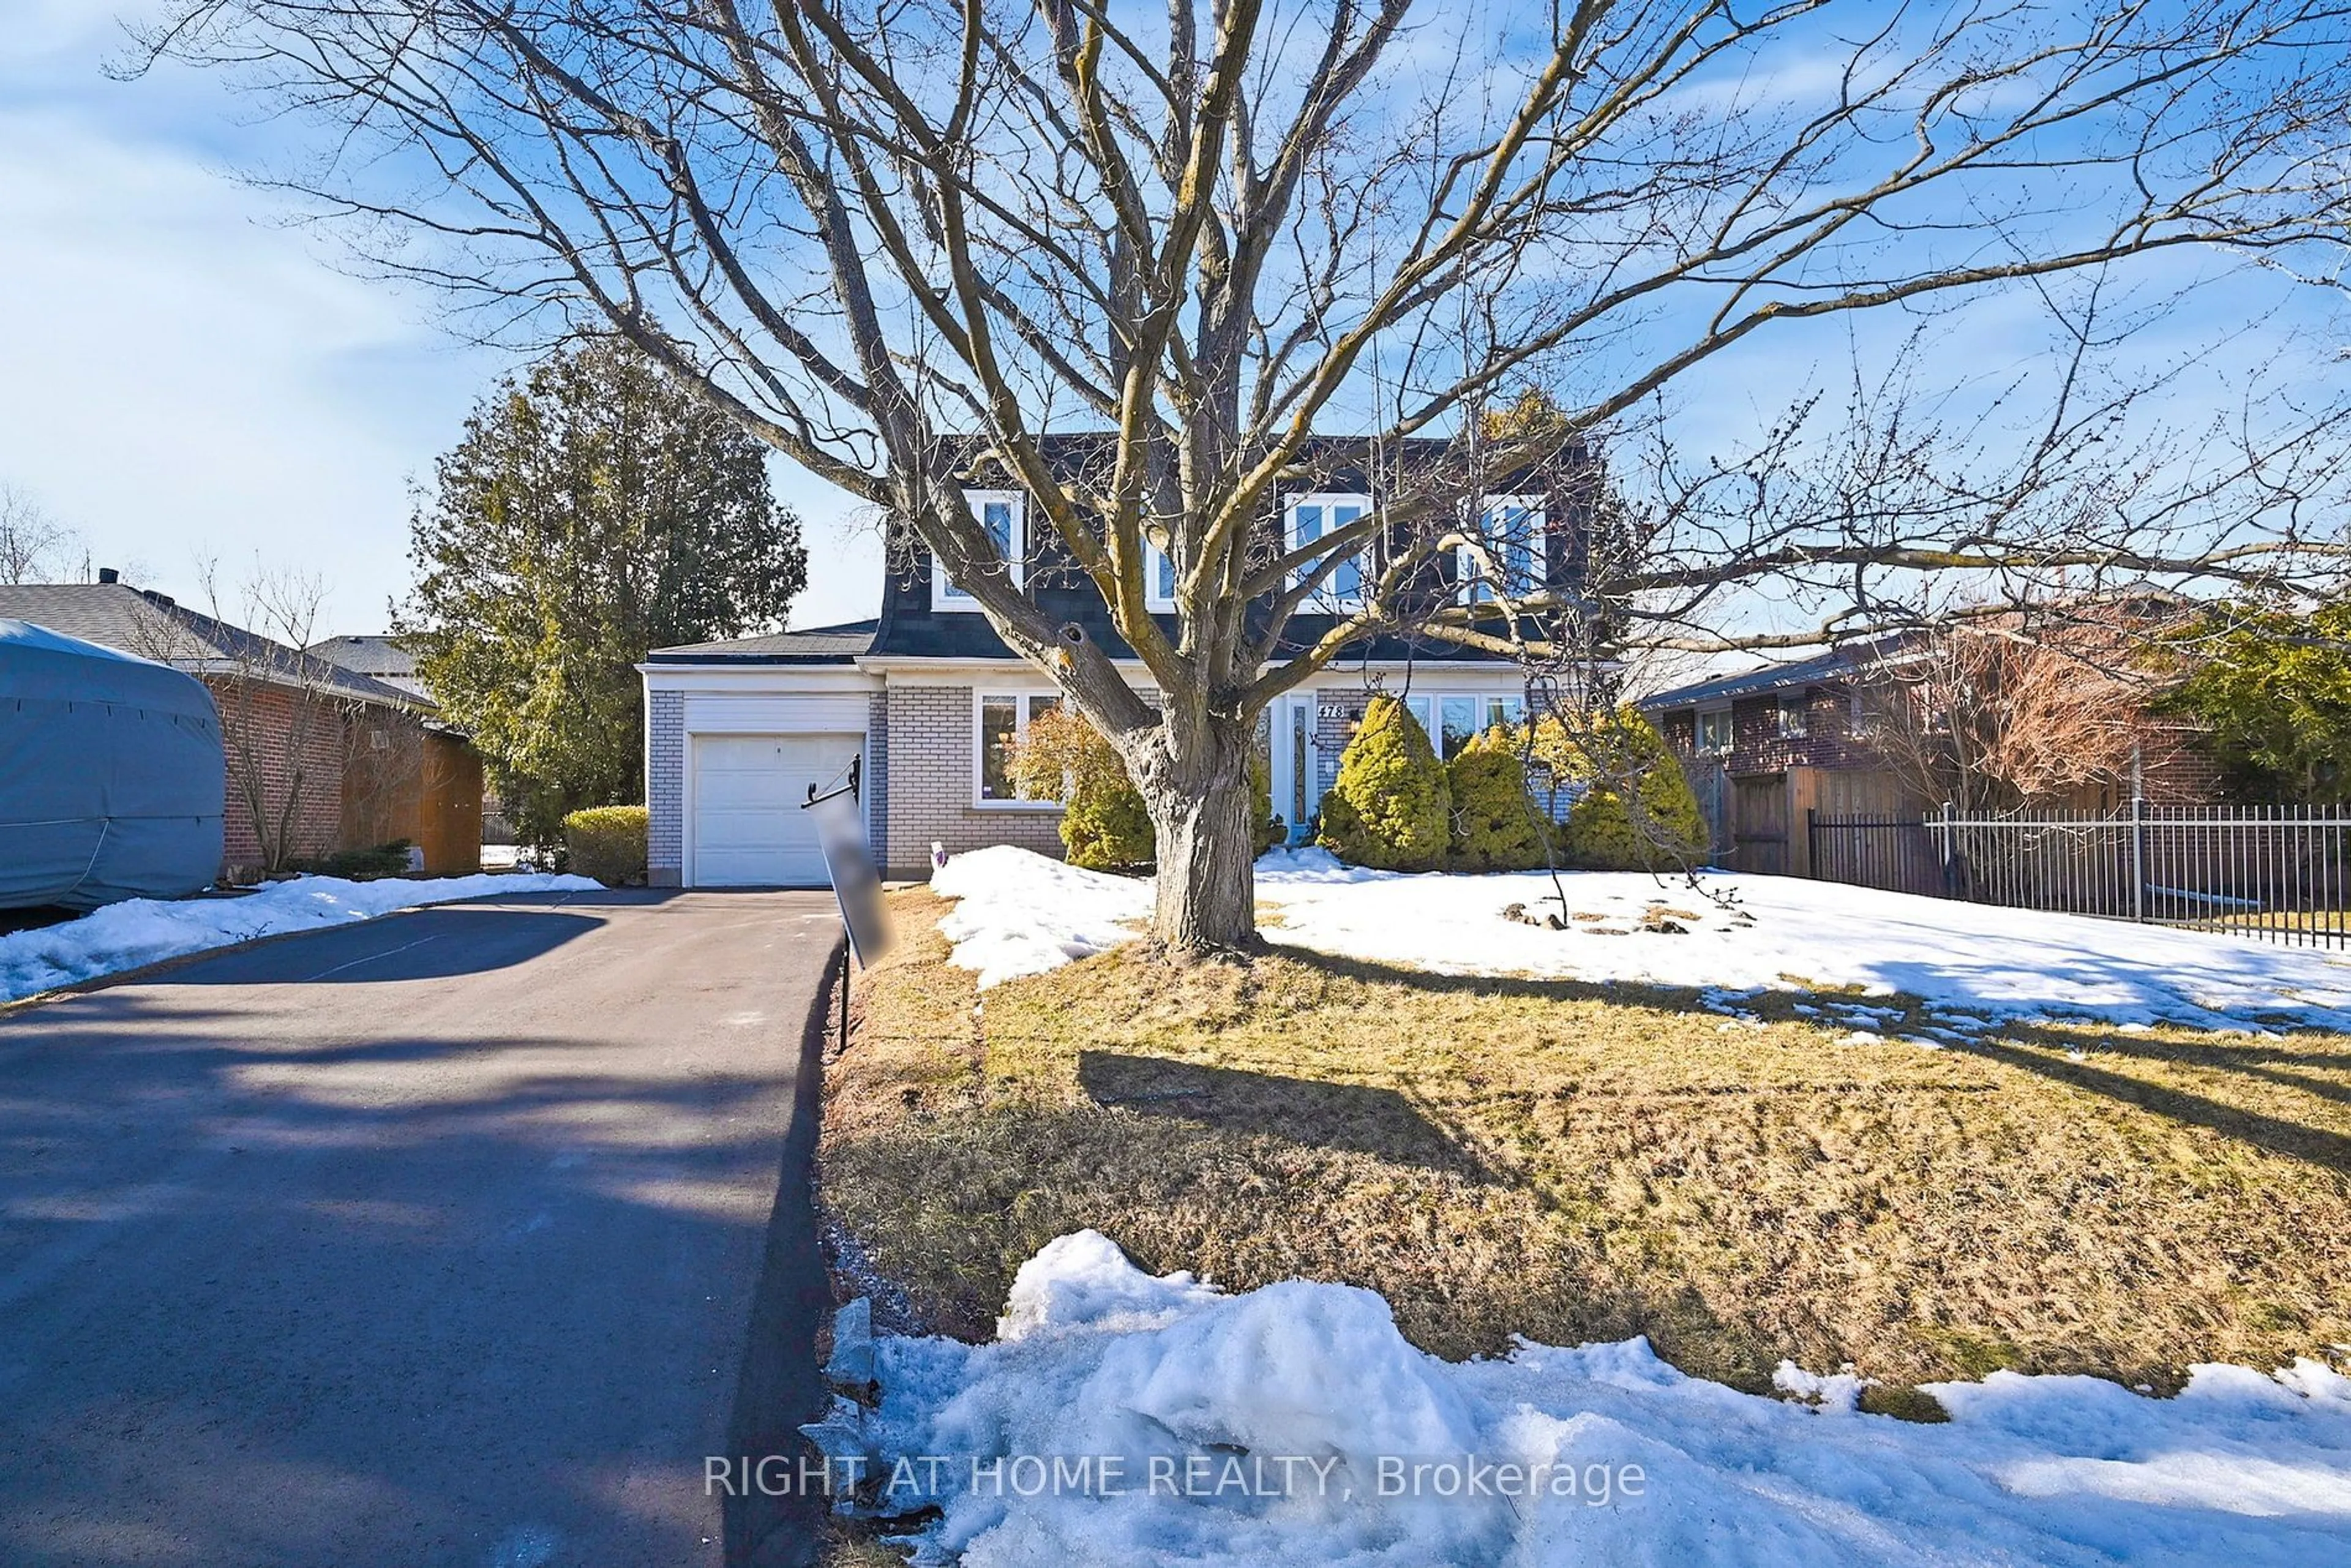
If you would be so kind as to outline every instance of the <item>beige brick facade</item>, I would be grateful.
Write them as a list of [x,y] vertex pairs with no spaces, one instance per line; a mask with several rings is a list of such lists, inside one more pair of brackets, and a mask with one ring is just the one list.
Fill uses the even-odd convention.
[[928,875],[930,847],[935,841],[953,853],[1006,842],[1059,858],[1064,851],[1059,834],[1061,812],[1050,808],[975,805],[976,687],[970,685],[914,685],[892,682],[885,695],[888,766],[883,807],[890,876],[920,877]]

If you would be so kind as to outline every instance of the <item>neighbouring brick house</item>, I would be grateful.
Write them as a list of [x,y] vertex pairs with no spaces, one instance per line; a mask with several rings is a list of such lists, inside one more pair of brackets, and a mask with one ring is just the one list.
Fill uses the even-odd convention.
[[355,751],[345,770],[346,829],[369,843],[405,838],[423,851],[427,870],[458,873],[479,870],[482,844],[513,842],[510,829],[493,835],[486,825],[499,808],[486,785],[482,758],[464,734],[434,716],[438,707],[416,671],[414,657],[399,638],[386,634],[337,636],[310,645],[308,653],[403,695],[416,721],[413,729],[399,731],[403,745]]
[[[1873,706],[1869,670],[1904,656],[1905,639],[1888,638],[1841,646],[1813,656],[1676,687],[1640,703],[1684,765],[1713,830],[1716,854],[1740,870],[1809,873],[1808,810],[1824,815],[1914,815],[1938,808],[1890,762]],[[2152,806],[2210,804],[2220,797],[2220,773],[2179,720],[2155,716],[2135,702],[2126,722],[2145,740],[2135,773],[2136,788]],[[2046,803],[2069,810],[2108,811],[2128,805],[2135,775],[2127,768]]]
[[[831,787],[862,758],[867,831],[877,858],[892,876],[926,875],[934,841],[952,852],[1005,843],[1060,855],[1058,804],[1018,799],[1005,774],[1008,747],[1034,716],[1061,700],[1050,677],[1013,655],[924,547],[908,540],[885,572],[880,615],[867,622],[653,651],[643,664],[651,880],[658,886],[820,883],[825,875],[811,830],[798,808],[810,786]],[[1353,647],[1321,675],[1273,702],[1260,724],[1277,812],[1299,837],[1334,779],[1338,758],[1375,686],[1405,696],[1434,741],[1448,754],[1482,728],[1520,716],[1524,676],[1515,663],[1428,639],[1382,636]],[[1143,688],[1144,670],[1112,627],[1106,607],[1055,542],[1029,536],[1025,497],[975,476],[968,495],[976,515],[1022,569],[1024,588],[1050,619],[1081,626]],[[1490,497],[1489,514],[1507,533],[1515,569],[1558,584],[1579,573],[1586,531],[1569,487],[1537,476]],[[1296,541],[1364,515],[1371,486],[1358,466],[1333,464],[1312,487],[1280,492],[1263,526]],[[1335,623],[1324,613],[1301,613],[1285,636],[1303,647]],[[1173,632],[1172,575],[1155,551],[1148,578]],[[1438,592],[1476,592],[1462,562],[1447,559]]]
[[404,839],[423,849],[426,871],[452,874],[478,869],[481,768],[470,745],[432,717],[429,703],[415,694],[353,671],[320,653],[306,653],[177,603],[168,595],[122,583],[110,570],[90,584],[0,585],[0,614],[188,671],[205,683],[220,716],[229,776],[224,826],[224,871],[259,866],[264,859],[255,799],[273,824],[283,820],[290,854],[307,858]]

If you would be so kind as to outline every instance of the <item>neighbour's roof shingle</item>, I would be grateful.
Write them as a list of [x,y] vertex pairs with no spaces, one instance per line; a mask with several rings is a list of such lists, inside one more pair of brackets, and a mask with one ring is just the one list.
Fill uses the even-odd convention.
[[1838,684],[1848,679],[1864,664],[1892,650],[1900,639],[1889,638],[1842,645],[1801,660],[1781,663],[1684,685],[1639,700],[1637,706],[1651,711],[1721,703],[1804,686]]
[[310,654],[177,603],[168,596],[119,583],[0,585],[0,617],[20,620],[93,643],[171,664],[192,674],[298,680],[359,701],[394,706],[419,706],[415,695],[352,671],[319,654]]
[[340,635],[310,644],[307,651],[346,670],[361,674],[429,701],[430,694],[416,674],[414,656],[399,638],[387,634]]

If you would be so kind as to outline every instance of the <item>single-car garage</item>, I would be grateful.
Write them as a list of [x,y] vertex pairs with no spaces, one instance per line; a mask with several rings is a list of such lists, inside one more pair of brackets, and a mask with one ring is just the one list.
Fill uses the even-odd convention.
[[693,734],[689,763],[689,851],[684,881],[694,886],[822,885],[827,878],[810,813],[801,809],[812,784],[820,792],[839,786],[863,747],[862,734]]
[[862,810],[869,845],[880,860],[885,811],[887,740],[876,722],[883,682],[854,663],[874,635],[871,622],[655,650],[639,668],[645,684],[645,769],[648,813],[648,876],[654,887],[823,886],[827,876],[806,802],[811,784],[822,792],[843,785],[853,759],[863,762]]

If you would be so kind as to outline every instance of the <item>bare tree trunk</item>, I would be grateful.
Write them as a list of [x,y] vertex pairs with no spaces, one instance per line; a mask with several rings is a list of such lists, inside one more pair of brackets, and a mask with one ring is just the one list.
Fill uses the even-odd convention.
[[1174,757],[1165,746],[1165,730],[1152,736],[1143,755],[1128,764],[1155,827],[1157,868],[1153,937],[1169,951],[1188,954],[1248,948],[1255,944],[1253,867],[1255,847],[1249,774],[1249,730],[1213,720],[1188,756]]

